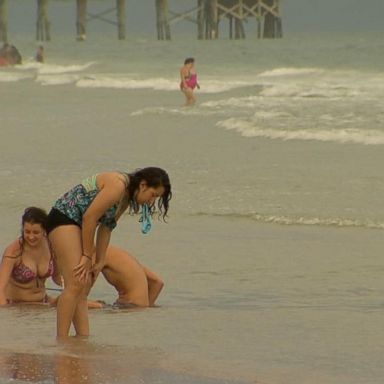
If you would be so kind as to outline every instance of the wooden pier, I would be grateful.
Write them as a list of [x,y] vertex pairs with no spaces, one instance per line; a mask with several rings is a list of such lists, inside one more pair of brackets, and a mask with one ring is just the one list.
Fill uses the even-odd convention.
[[[230,39],[244,39],[246,35],[245,23],[255,20],[257,27],[257,38],[282,38],[282,25],[280,9],[280,0],[191,0],[191,8],[182,12],[172,11],[169,6],[169,0],[153,0],[156,11],[156,27],[158,40],[171,40],[171,25],[182,22],[191,22],[196,25],[197,39],[218,39],[220,34],[220,25],[227,20]],[[101,21],[117,26],[117,39],[126,39],[126,0],[109,0],[104,2],[110,7],[98,13],[93,13],[89,10],[92,0],[73,0],[67,3],[76,6],[76,40],[85,41],[87,34],[87,23],[93,21]],[[37,6],[36,37],[37,41],[47,41],[51,39],[51,25],[48,15],[48,7],[50,0],[36,0]],[[7,29],[7,0],[0,0],[0,41],[7,42],[8,38]],[[110,18],[111,13],[115,13],[115,18]]]
[[[183,21],[191,22],[197,25],[197,39],[217,39],[219,35],[220,22],[227,19],[229,23],[229,39],[245,39],[245,32],[244,23],[253,18],[257,21],[257,38],[282,38],[282,25],[280,9],[280,0],[197,0],[196,6],[184,12],[174,12],[168,8],[168,0],[156,0],[156,3],[161,3],[162,6],[157,6],[157,20],[166,20],[167,29],[171,25]],[[164,39],[164,35],[158,32],[159,39]],[[166,39],[171,39],[171,35],[169,31]]]

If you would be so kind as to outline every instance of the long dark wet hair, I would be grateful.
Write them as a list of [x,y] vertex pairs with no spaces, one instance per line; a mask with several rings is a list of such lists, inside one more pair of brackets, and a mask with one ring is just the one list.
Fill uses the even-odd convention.
[[184,65],[190,64],[195,62],[195,59],[193,57],[189,57],[184,60]]
[[43,230],[46,231],[47,225],[47,218],[48,218],[47,214],[45,210],[37,207],[32,207],[25,208],[23,215],[22,214],[21,227],[21,235],[19,238],[19,240],[21,252],[20,254],[22,254],[24,250],[24,227],[25,223],[36,224],[40,224]]
[[165,221],[169,207],[169,202],[172,198],[171,185],[169,177],[166,171],[161,168],[155,167],[148,167],[140,169],[128,174],[129,181],[127,187],[127,197],[119,210],[121,214],[127,208],[130,215],[139,213],[140,206],[136,201],[136,195],[139,189],[139,186],[142,181],[145,181],[148,187],[156,188],[163,187],[164,191],[163,195],[159,197],[157,204],[157,208],[155,202],[150,208],[149,206],[151,215],[157,210],[161,218]]

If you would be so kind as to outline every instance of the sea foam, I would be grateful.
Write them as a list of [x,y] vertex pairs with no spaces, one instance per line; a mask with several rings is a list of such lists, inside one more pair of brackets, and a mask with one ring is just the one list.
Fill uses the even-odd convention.
[[252,121],[242,119],[230,118],[218,122],[217,126],[236,131],[245,137],[262,137],[271,139],[290,140],[311,140],[325,142],[348,143],[370,145],[384,145],[384,132],[376,130],[364,129],[320,129],[316,130],[312,129],[289,129],[263,128],[254,125]]
[[348,218],[339,218],[335,217],[331,218],[309,217],[295,216],[273,215],[254,213],[240,214],[242,213],[217,213],[197,212],[195,216],[207,216],[220,217],[234,219],[246,219],[268,224],[289,225],[319,226],[330,227],[344,227],[349,228],[354,227],[358,227],[370,229],[384,229],[384,222],[375,221],[370,219],[361,220]]
[[[124,89],[130,90],[141,89],[149,89],[163,91],[180,91],[179,84],[179,80],[176,78],[149,78],[143,79],[132,77],[127,77],[123,75],[108,76],[98,75],[92,75],[78,81],[76,85],[83,88],[101,88]],[[229,81],[207,80],[202,82],[201,89],[196,91],[200,93],[218,93],[227,91],[241,87],[250,86],[249,82],[241,81]]]
[[47,75],[37,76],[36,80],[35,81],[40,84],[46,86],[52,86],[61,85],[72,84],[76,82],[79,78],[79,75],[73,74],[63,74],[59,75]]
[[0,82],[15,82],[19,81],[33,78],[33,75],[14,72],[6,72],[0,71]]
[[262,72],[257,76],[262,77],[272,77],[293,76],[314,75],[319,75],[324,73],[324,70],[320,68],[303,68],[287,67],[283,67],[281,68],[277,68],[270,70]]
[[64,74],[69,73],[80,72],[84,71],[89,68],[95,63],[93,62],[88,62],[88,63],[76,65],[61,65],[47,64],[41,65],[36,68],[38,73],[42,75],[59,74]]

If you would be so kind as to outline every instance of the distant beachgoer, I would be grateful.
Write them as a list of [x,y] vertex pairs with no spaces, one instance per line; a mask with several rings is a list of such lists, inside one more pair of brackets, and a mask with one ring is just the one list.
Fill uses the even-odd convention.
[[37,49],[35,58],[36,62],[43,63],[44,63],[45,58],[44,53],[44,47],[41,45],[39,45]]
[[8,43],[4,43],[2,47],[0,49],[0,67],[3,66],[8,66],[9,64],[6,56],[9,45]]
[[12,65],[21,65],[22,63],[22,57],[20,53],[16,47],[12,45],[11,48]]
[[21,55],[15,46],[11,45],[5,42],[3,46],[0,50],[0,66],[10,66],[22,64],[22,59]]
[[140,264],[135,258],[125,251],[117,247],[109,246],[106,253],[105,265],[101,271],[107,282],[114,286],[118,293],[118,298],[114,305],[125,307],[128,306],[149,307],[154,306],[155,302],[159,295],[163,287],[164,283],[156,274]]
[[23,302],[26,303],[51,303],[55,301],[46,294],[45,283],[46,279],[54,275],[54,262],[49,243],[46,234],[46,229],[47,215],[45,211],[36,207],[28,207],[24,212],[22,219],[22,227],[21,236],[7,247],[4,252],[2,260],[0,264],[0,305]]
[[171,185],[168,175],[163,169],[155,167],[147,167],[131,173],[107,172],[95,175],[84,180],[57,200],[48,216],[47,230],[59,268],[64,280],[64,287],[57,303],[57,337],[67,337],[73,323],[77,336],[87,336],[89,332],[87,305],[87,296],[91,287],[105,263],[106,252],[108,247],[112,231],[115,227],[119,218],[127,208],[131,214],[138,214],[141,206],[151,216],[155,209],[156,199],[159,213],[164,219],[167,214],[171,197]]
[[180,86],[181,91],[183,92],[186,98],[185,106],[190,106],[194,105],[196,101],[194,94],[194,90],[196,87],[200,90],[200,86],[197,81],[197,75],[194,69],[195,58],[186,58],[183,65],[180,70],[180,75],[181,79]]
[[6,52],[10,45],[7,43],[3,43],[3,45],[0,49],[0,55],[2,55]]
[[4,67],[8,66],[8,61],[4,58],[6,57],[0,56],[0,67]]

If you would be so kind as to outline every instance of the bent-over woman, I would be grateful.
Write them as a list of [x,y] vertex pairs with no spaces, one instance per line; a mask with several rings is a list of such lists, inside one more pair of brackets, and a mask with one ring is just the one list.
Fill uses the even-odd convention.
[[139,261],[127,252],[117,247],[109,246],[106,255],[105,265],[102,270],[102,273],[109,284],[111,284],[116,289],[118,296],[115,305],[122,307],[128,307],[132,306],[143,307],[153,307],[164,285],[164,283],[158,275],[146,267],[139,263]]
[[57,302],[57,337],[67,337],[72,323],[77,336],[89,336],[89,327],[87,307],[87,296],[91,286],[105,264],[105,255],[110,241],[111,233],[124,211],[128,209],[130,214],[137,214],[144,205],[149,207],[149,211],[152,216],[156,206],[163,218],[167,215],[171,193],[171,185],[168,175],[163,169],[155,167],[147,167],[131,173],[111,172],[106,172],[95,175],[86,179],[66,193],[56,201],[48,216],[47,229],[59,268],[64,280],[64,288]]

